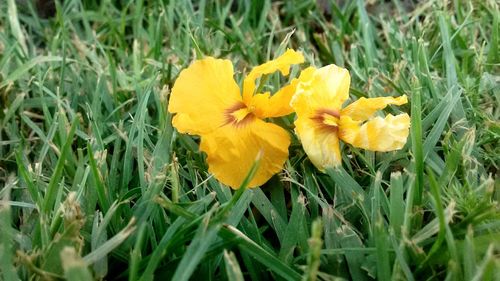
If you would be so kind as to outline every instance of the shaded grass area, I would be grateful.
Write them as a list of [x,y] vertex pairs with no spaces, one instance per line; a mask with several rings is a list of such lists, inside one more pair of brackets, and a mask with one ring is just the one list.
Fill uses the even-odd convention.
[[[347,1],[343,4],[317,1],[66,1],[56,2],[55,15],[46,19],[38,16],[35,7],[20,1],[5,0],[0,9],[0,279],[137,280],[202,278],[212,280],[331,280],[335,278],[358,280],[499,280],[500,218],[499,206],[500,112],[498,29],[499,7],[495,1],[428,1],[417,5],[394,0],[367,5],[362,1]],[[310,164],[297,139],[293,137],[286,169],[259,189],[233,191],[221,185],[208,174],[203,154],[198,151],[198,138],[175,133],[167,109],[169,90],[180,71],[196,58],[196,53],[233,60],[238,82],[252,67],[273,58],[288,47],[303,51],[309,65],[321,66],[332,63],[349,68],[352,75],[351,98],[408,95],[411,103],[398,109],[411,114],[412,128],[406,148],[392,153],[369,153],[346,145],[342,146],[343,168],[320,173]],[[268,88],[276,90],[288,80],[270,75]],[[292,132],[294,115],[274,120]]]

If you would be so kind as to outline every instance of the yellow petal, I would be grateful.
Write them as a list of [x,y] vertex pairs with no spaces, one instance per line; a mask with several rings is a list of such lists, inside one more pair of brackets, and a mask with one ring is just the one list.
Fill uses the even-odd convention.
[[292,113],[293,109],[290,104],[292,98],[296,91],[296,88],[300,81],[306,78],[303,71],[299,78],[295,78],[287,85],[271,96],[270,93],[261,93],[253,95],[250,102],[249,107],[253,109],[254,114],[256,114],[260,118],[270,118],[284,116]]
[[303,71],[305,76],[297,86],[296,92],[290,103],[298,115],[311,115],[320,110],[328,110],[339,111],[343,103],[349,96],[350,76],[349,72],[345,69],[332,64],[318,69],[315,69],[311,67]]
[[255,118],[241,125],[226,125],[209,134],[202,136],[200,145],[200,149],[206,153],[210,172],[221,182],[235,189],[239,187],[249,172],[256,158],[260,155],[260,164],[255,176],[250,182],[249,187],[254,187],[262,185],[267,181],[275,174],[282,170],[285,162],[288,157],[288,148],[290,141],[288,133],[282,128],[276,125]]
[[286,77],[289,73],[289,69],[291,65],[296,64],[302,63],[304,59],[303,55],[299,52],[293,51],[295,50],[288,49],[284,54],[275,59],[261,65],[254,67],[248,75],[244,80],[243,87],[243,99],[246,104],[250,104],[251,99],[254,93],[256,85],[255,84],[255,80],[262,75],[269,74],[279,71]]
[[341,111],[341,115],[346,115],[350,116],[353,120],[358,121],[364,121],[368,119],[377,111],[383,109],[387,106],[391,104],[398,105],[406,104],[408,102],[406,94],[396,98],[391,97],[365,98],[363,97],[352,103],[343,109]]
[[339,141],[336,128],[332,127],[326,127],[312,119],[304,116],[299,116],[295,123],[295,130],[302,143],[304,150],[313,164],[320,170],[323,171],[327,168],[331,168],[341,164],[341,157],[339,145]]
[[190,66],[182,71],[176,81],[172,89],[169,102],[168,111],[176,114],[173,118],[172,122],[179,132],[193,134],[201,134],[208,133],[223,125],[226,121],[225,110],[237,104],[242,102],[239,88],[233,78],[233,68],[232,64],[229,60],[215,59],[211,57],[193,62]]
[[409,133],[410,121],[409,115],[407,113],[394,116],[390,114],[385,117],[387,118],[376,117],[361,125],[362,121],[355,121],[349,116],[341,116],[340,121],[340,138],[345,142],[357,147],[374,151],[390,151],[400,149],[405,145]]

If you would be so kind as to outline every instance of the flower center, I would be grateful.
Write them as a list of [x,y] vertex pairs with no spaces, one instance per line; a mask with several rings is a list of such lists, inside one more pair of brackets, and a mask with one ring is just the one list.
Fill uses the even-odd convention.
[[315,113],[311,119],[315,121],[318,126],[323,129],[328,130],[336,131],[338,130],[340,114],[337,110],[328,109],[324,108],[319,108]]
[[239,126],[244,125],[253,120],[255,117],[251,109],[250,109],[242,102],[238,102],[229,108],[225,110],[225,115],[226,121],[225,125],[230,124]]

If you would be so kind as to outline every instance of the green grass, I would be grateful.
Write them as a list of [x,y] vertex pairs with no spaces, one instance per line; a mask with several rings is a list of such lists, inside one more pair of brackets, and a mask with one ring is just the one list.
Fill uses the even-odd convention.
[[[41,19],[30,1],[4,0],[0,5],[0,280],[152,280],[201,278],[205,280],[371,280],[500,280],[500,171],[500,94],[499,7],[497,1],[424,1],[416,6],[397,0],[366,4],[360,0],[338,5],[331,1],[280,1],[57,1],[55,16]],[[260,188],[232,190],[218,183],[207,171],[205,157],[198,149],[198,138],[180,134],[173,129],[167,107],[170,90],[179,72],[199,56],[208,55],[233,60],[239,83],[250,68],[279,55],[287,46],[304,52],[307,65],[321,66],[334,63],[351,70],[351,98],[408,95],[409,105],[388,110],[409,112],[412,124],[407,145],[402,150],[389,153],[366,152],[347,145],[342,146],[343,168],[322,173],[314,169],[297,140],[294,136],[285,170]],[[294,115],[274,120],[291,131]],[[275,89],[287,81],[269,75],[270,88]]]

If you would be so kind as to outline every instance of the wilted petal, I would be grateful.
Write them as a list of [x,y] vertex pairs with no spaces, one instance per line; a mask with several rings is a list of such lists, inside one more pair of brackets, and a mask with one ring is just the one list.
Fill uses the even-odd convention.
[[345,69],[332,64],[318,69],[315,69],[311,67],[303,71],[305,76],[298,85],[295,95],[292,99],[291,104],[299,117],[309,114],[313,114],[318,110],[324,110],[322,109],[339,111],[343,103],[349,96],[350,76],[349,72]]
[[307,117],[299,117],[295,122],[295,131],[302,143],[304,150],[313,164],[320,170],[323,171],[327,168],[335,167],[341,164],[341,157],[337,132],[337,128],[333,127],[329,127],[319,123],[312,119]]
[[362,121],[355,121],[349,116],[341,116],[340,120],[339,135],[343,141],[356,147],[374,151],[390,151],[400,149],[405,145],[409,133],[410,121],[409,115],[407,113],[394,116],[390,114],[384,118],[376,117],[362,124]]
[[397,98],[391,97],[363,98],[363,97],[352,103],[348,105],[348,106],[341,110],[341,115],[345,115],[350,116],[352,120],[359,121],[364,121],[370,118],[377,111],[383,109],[389,105],[399,105],[406,104],[408,101],[406,94]]

